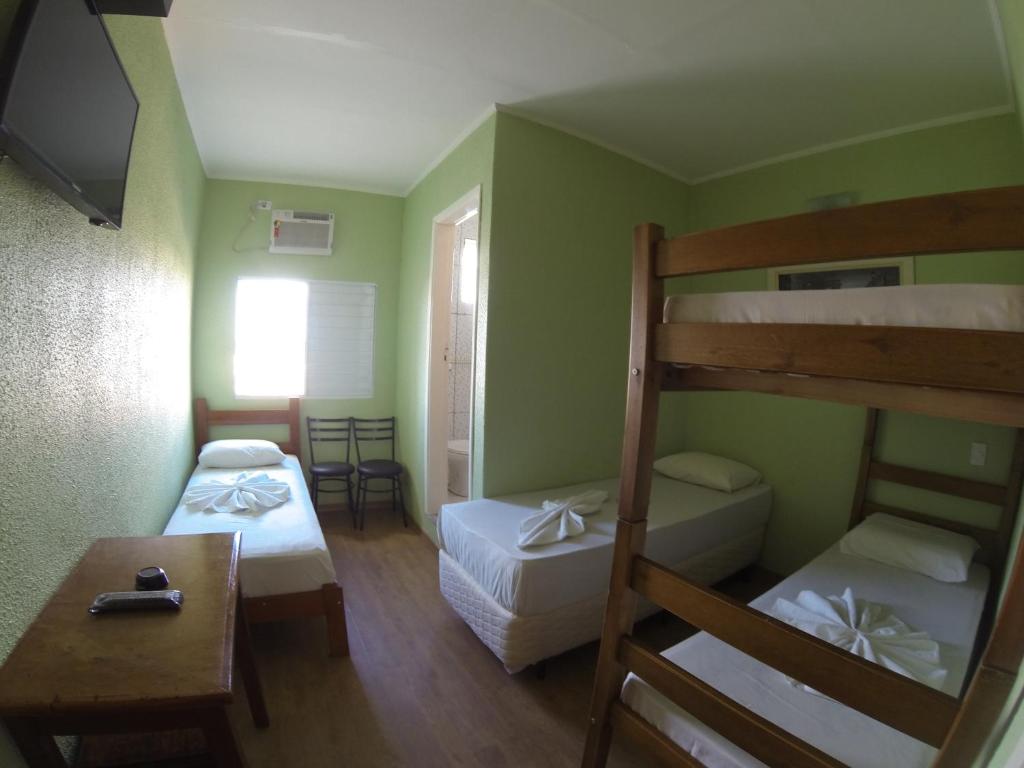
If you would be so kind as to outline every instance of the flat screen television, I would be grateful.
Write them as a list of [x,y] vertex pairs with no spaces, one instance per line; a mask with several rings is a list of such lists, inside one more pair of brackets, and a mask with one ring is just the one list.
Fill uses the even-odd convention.
[[0,66],[0,148],[96,224],[114,228],[121,226],[130,153],[139,104],[100,14],[96,13],[90,0],[23,0],[11,29]]

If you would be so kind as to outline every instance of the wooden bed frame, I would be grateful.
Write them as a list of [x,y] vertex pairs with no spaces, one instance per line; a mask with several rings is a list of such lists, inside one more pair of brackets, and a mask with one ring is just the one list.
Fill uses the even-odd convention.
[[[663,322],[664,280],[675,276],[878,257],[1024,249],[1024,186],[916,198],[801,215],[665,239],[661,227],[648,223],[635,229],[627,407],[614,560],[583,761],[584,768],[605,765],[613,728],[634,737],[667,765],[696,767],[702,765],[619,699],[626,672],[633,671],[683,709],[761,761],[774,766],[839,767],[836,760],[737,703],[631,638],[635,606],[640,595],[758,660],[863,713],[941,750],[934,766],[949,768],[968,765],[980,754],[1012,690],[1024,653],[1024,540],[1011,562],[1009,548],[1024,475],[1024,433],[1018,430],[1011,474],[1004,487],[884,463],[873,457],[878,408],[1024,428],[1024,333],[879,326]],[[865,405],[868,413],[851,526],[870,514],[882,511],[977,535],[993,575],[978,644],[984,647],[965,696],[957,699],[876,665],[678,575],[643,556],[660,390],[748,390]],[[876,504],[867,499],[868,482],[874,478],[996,504],[1003,512],[994,532]],[[1006,562],[1014,564],[998,615],[992,620]],[[985,624],[993,627],[984,646]]]
[[[349,653],[342,587],[336,582],[324,583],[319,590],[279,595],[244,598],[244,607],[249,624],[322,616],[326,619],[329,654],[336,657],[345,656]],[[194,402],[194,430],[196,455],[209,439],[210,426],[288,424],[289,436],[287,441],[277,443],[284,453],[300,456],[301,435],[300,428],[300,399],[290,398],[287,410],[211,410],[205,398],[196,398]]]

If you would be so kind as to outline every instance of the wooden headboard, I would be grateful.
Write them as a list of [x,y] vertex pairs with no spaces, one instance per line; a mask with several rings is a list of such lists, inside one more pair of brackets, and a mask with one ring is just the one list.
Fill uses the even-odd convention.
[[289,437],[287,441],[277,443],[284,453],[299,456],[301,443],[300,420],[300,401],[297,397],[289,399],[287,409],[274,410],[266,409],[238,410],[211,410],[205,398],[196,398],[194,402],[194,432],[195,450],[197,457],[203,445],[209,441],[209,426],[226,425],[259,425],[286,424],[289,428]]
[[[1020,505],[1022,484],[1024,480],[1024,429],[1016,430],[1015,446],[1007,485],[999,485],[892,464],[878,460],[875,456],[875,445],[879,413],[878,409],[868,408],[857,485],[849,523],[850,529],[872,514],[881,512],[934,525],[968,535],[976,539],[981,546],[976,559],[987,564],[996,576],[994,583],[998,584],[998,578],[1005,568],[1017,513]],[[880,480],[993,505],[1000,508],[1000,518],[996,528],[992,529],[954,521],[925,513],[911,511],[879,504],[867,499],[867,487],[870,480]]]

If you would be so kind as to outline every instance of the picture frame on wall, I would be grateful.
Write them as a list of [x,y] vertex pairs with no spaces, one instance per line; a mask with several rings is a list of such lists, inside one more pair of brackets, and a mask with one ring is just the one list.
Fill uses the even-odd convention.
[[913,257],[895,257],[889,258],[871,259],[853,262],[847,261],[774,268],[768,269],[768,283],[771,290],[811,290],[880,287],[914,284],[914,266]]

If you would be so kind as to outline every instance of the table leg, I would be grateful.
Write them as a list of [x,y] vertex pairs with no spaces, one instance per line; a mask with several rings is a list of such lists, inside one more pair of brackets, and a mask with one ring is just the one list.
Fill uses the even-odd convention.
[[246,768],[246,762],[237,742],[225,708],[215,708],[203,713],[200,719],[200,726],[205,738],[207,746],[218,768]]
[[67,763],[56,744],[52,735],[36,720],[31,718],[7,717],[4,722],[13,740],[30,768],[67,768]]
[[251,640],[248,623],[245,614],[241,590],[239,590],[236,612],[237,619],[236,634],[236,648],[238,660],[243,679],[249,706],[255,725],[259,728],[267,728],[270,724]]

